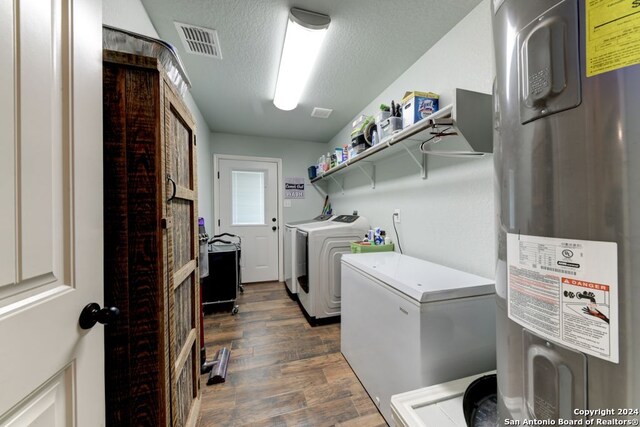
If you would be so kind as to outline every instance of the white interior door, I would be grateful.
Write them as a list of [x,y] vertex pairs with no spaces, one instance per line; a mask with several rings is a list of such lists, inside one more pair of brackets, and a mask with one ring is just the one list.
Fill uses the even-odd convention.
[[0,0],[0,348],[0,426],[96,426],[104,424],[103,326],[87,330],[79,328],[78,320],[83,307],[91,302],[102,303],[102,167],[101,2],[80,0]]
[[216,234],[228,233],[240,236],[242,240],[241,267],[243,283],[272,281],[279,280],[279,260],[280,244],[278,196],[279,166],[277,159],[258,160],[254,158],[249,160],[218,158],[217,167],[219,178],[217,211],[219,220]]

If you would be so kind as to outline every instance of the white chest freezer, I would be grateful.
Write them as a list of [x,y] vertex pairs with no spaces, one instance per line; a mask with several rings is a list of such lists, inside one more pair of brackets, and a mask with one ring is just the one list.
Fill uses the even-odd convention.
[[388,423],[392,424],[390,401],[392,395],[492,370],[496,365],[495,342],[495,305],[494,284],[492,280],[393,252],[365,254],[350,254],[342,257],[342,296],[341,351]]

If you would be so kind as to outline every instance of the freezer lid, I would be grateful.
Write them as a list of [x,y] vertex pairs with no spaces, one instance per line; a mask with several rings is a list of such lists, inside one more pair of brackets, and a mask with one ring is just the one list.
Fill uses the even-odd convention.
[[284,225],[287,227],[294,228],[294,226],[313,223],[327,221],[329,220],[334,216],[330,215],[323,214],[315,217],[311,219],[303,220],[299,221],[289,222]]
[[424,303],[491,294],[495,292],[494,280],[471,274],[430,262],[394,252],[382,252],[380,253],[354,254],[343,255],[342,262],[374,277],[418,302]]
[[291,228],[295,228],[295,226],[312,222],[314,220],[304,220],[302,221],[297,221],[286,223],[285,226]]
[[311,223],[298,226],[297,228],[307,231],[313,231],[316,233],[323,233],[334,234],[336,230],[340,230],[337,235],[341,235],[346,230],[356,230],[357,234],[364,233],[369,229],[369,223],[367,218],[362,216],[347,216],[354,219],[350,222],[339,221],[336,219],[346,216],[341,215],[329,221]]

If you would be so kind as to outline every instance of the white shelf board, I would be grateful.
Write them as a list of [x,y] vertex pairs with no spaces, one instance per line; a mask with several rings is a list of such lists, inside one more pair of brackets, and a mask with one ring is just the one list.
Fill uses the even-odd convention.
[[[367,163],[372,164],[379,160],[393,155],[403,150],[408,151],[425,141],[433,137],[434,127],[433,120],[451,115],[452,105],[448,105],[435,113],[404,129],[386,138],[376,145],[371,147],[354,157],[327,171],[311,180],[312,184],[328,178],[332,176],[335,177],[354,169],[353,165],[363,166]],[[425,163],[423,158],[421,162],[409,153],[422,169],[422,177],[426,178]],[[372,187],[375,187],[375,179],[369,176],[372,181]]]

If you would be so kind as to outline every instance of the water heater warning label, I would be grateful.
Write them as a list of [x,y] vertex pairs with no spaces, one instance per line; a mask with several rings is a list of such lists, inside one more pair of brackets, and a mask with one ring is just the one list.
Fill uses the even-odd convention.
[[615,363],[619,362],[618,347],[617,243],[575,240],[508,234],[507,245],[508,279],[508,312],[509,318],[539,335],[568,347]]
[[587,31],[586,38],[586,73],[588,77],[609,71],[640,63],[640,0],[586,0],[586,27]]

